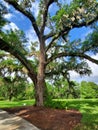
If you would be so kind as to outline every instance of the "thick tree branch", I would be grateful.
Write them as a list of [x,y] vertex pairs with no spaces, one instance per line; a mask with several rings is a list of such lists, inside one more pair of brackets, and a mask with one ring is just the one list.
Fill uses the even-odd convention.
[[73,28],[79,28],[84,26],[88,26],[97,21],[98,19],[98,13],[95,18],[91,20],[87,21],[89,22],[86,21],[82,23],[77,23],[73,22],[72,27]]
[[[57,38],[59,38],[60,36],[63,36],[69,33],[70,30],[71,30],[72,28],[79,28],[84,26],[88,26],[95,22],[98,20],[98,15],[96,15],[96,17],[88,22],[85,21],[85,22],[82,22],[82,23],[76,23],[74,22],[72,23],[72,25],[68,27],[66,27],[58,33],[51,33],[45,36],[45,39],[51,38],[52,36],[53,38],[47,47],[46,49],[46,53],[49,50],[49,48],[51,48],[52,45],[54,41],[56,40]],[[54,36],[54,37],[53,36]]]
[[37,25],[36,21],[33,15],[29,12],[21,7],[16,1],[12,0],[3,0],[13,6],[14,8],[23,14],[30,20],[35,31],[38,37],[39,39],[40,37],[40,32]]
[[54,42],[59,36],[58,35],[54,37],[49,44],[46,49],[46,52],[51,48]]
[[41,34],[45,33],[44,32],[45,27],[46,25],[48,13],[49,6],[54,2],[56,1],[54,0],[49,0],[47,3],[47,0],[45,0],[45,8],[43,14],[43,22],[41,28]]
[[73,57],[79,57],[84,58],[98,65],[98,60],[95,59],[85,54],[81,53],[70,53],[65,52],[61,53],[58,53],[58,55],[53,56],[48,59],[46,63],[46,65],[47,65],[54,60],[58,58],[70,56]]
[[34,81],[32,82],[36,83],[36,74],[32,68],[32,67],[31,63],[27,60],[21,52],[18,52],[20,51],[14,48],[16,47],[9,46],[11,45],[7,43],[7,42],[0,38],[0,49],[5,51],[8,52],[14,56],[25,66],[28,71],[28,76],[30,76],[30,78]]
[[47,40],[49,38],[54,37],[52,36],[56,35],[56,33],[50,32],[50,33],[44,36],[45,40]]
[[63,32],[62,30],[59,34],[55,35],[49,44],[46,49],[46,52],[51,48],[55,40],[56,40],[61,36],[67,35],[68,33],[68,31],[64,32],[66,31]]
[[79,23],[81,24],[73,22],[70,28],[70,26],[68,27],[66,27],[58,33],[54,32],[55,33],[52,32],[46,35],[45,36],[45,40],[47,40],[47,39],[52,37],[56,35],[58,35],[58,37],[62,35],[63,33],[67,32],[67,33],[73,28],[80,28],[84,26],[88,26],[97,21],[98,19],[98,14],[96,17],[87,23],[88,22]]

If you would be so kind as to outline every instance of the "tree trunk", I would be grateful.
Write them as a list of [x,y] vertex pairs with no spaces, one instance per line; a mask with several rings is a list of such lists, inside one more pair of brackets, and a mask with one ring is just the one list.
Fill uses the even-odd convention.
[[44,81],[41,79],[40,78],[38,75],[39,80],[38,78],[36,89],[36,94],[35,98],[36,102],[36,106],[44,106],[44,89],[45,85],[44,87]]
[[43,39],[41,39],[40,44],[40,51],[39,60],[39,64],[37,78],[36,91],[35,90],[36,93],[35,98],[36,102],[36,106],[44,106],[44,97],[45,83],[45,44]]

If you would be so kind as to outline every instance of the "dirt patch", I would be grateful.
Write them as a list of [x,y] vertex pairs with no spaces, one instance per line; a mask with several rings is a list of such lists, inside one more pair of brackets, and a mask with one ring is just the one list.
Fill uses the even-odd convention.
[[49,108],[40,107],[28,106],[29,107],[25,106],[27,107],[22,107],[14,108],[6,109],[9,113],[13,113],[27,120],[42,130],[73,130],[74,127],[79,124],[82,116],[80,112],[75,110],[61,110]]

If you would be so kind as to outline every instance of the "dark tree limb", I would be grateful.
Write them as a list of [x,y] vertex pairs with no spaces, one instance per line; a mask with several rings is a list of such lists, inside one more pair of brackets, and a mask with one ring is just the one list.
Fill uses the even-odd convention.
[[5,51],[8,52],[14,56],[18,59],[19,59],[20,62],[25,66],[28,71],[28,76],[30,76],[30,78],[34,81],[32,82],[36,83],[36,73],[35,73],[31,64],[19,50],[15,49],[16,48],[12,46],[2,39],[0,37],[0,49]]
[[46,25],[48,13],[49,6],[54,2],[56,1],[54,0],[48,0],[50,1],[45,0],[45,8],[43,14],[43,22],[41,27],[41,31],[40,31],[42,35],[44,32],[44,30]]
[[[72,28],[80,28],[80,27],[87,26],[91,25],[92,23],[96,22],[98,20],[98,15],[96,15],[96,17],[88,22],[88,23],[86,21],[81,23],[76,23],[74,21],[71,26],[68,27],[66,27],[58,33],[51,33],[45,36],[45,39],[51,38],[52,37],[54,38],[51,41],[47,47],[46,49],[46,53],[49,50],[49,48],[51,48],[51,46],[52,46],[53,42],[58,38],[61,36],[63,36],[69,33],[70,30],[71,30]],[[54,36],[54,37],[53,37]]]
[[40,39],[40,32],[37,25],[36,21],[33,15],[28,11],[24,9],[14,0],[3,0],[13,6],[14,8],[23,14],[30,20],[35,31],[39,39]]
[[58,58],[70,56],[73,57],[77,57],[84,58],[98,65],[98,60],[95,59],[83,53],[76,53],[78,52],[74,53],[70,53],[64,52],[62,53],[58,53],[58,55],[52,56],[47,60],[46,65],[47,65],[54,60]]
[[56,35],[56,33],[50,32],[50,33],[44,36],[45,40],[47,40],[49,38],[54,37],[52,36]]
[[66,32],[61,32],[58,34],[54,36],[54,37],[49,44],[46,49],[46,52],[51,48],[54,43],[55,39],[56,40],[61,36],[67,35],[68,34],[67,30]]

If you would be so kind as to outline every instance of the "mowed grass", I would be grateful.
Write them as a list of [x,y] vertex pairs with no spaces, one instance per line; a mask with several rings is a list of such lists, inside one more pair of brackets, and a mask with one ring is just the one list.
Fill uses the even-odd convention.
[[34,105],[35,101],[36,100],[23,100],[21,101],[0,101],[0,108],[10,108],[14,107],[25,106]]
[[[77,130],[98,130],[98,99],[53,99],[53,101],[47,105],[50,107],[61,109],[73,109],[78,110],[82,113],[82,117],[81,124],[76,128],[74,129]],[[36,102],[33,100],[25,100],[23,101],[15,101],[11,102],[7,101],[0,101],[0,108],[7,108],[21,106],[32,105]]]

